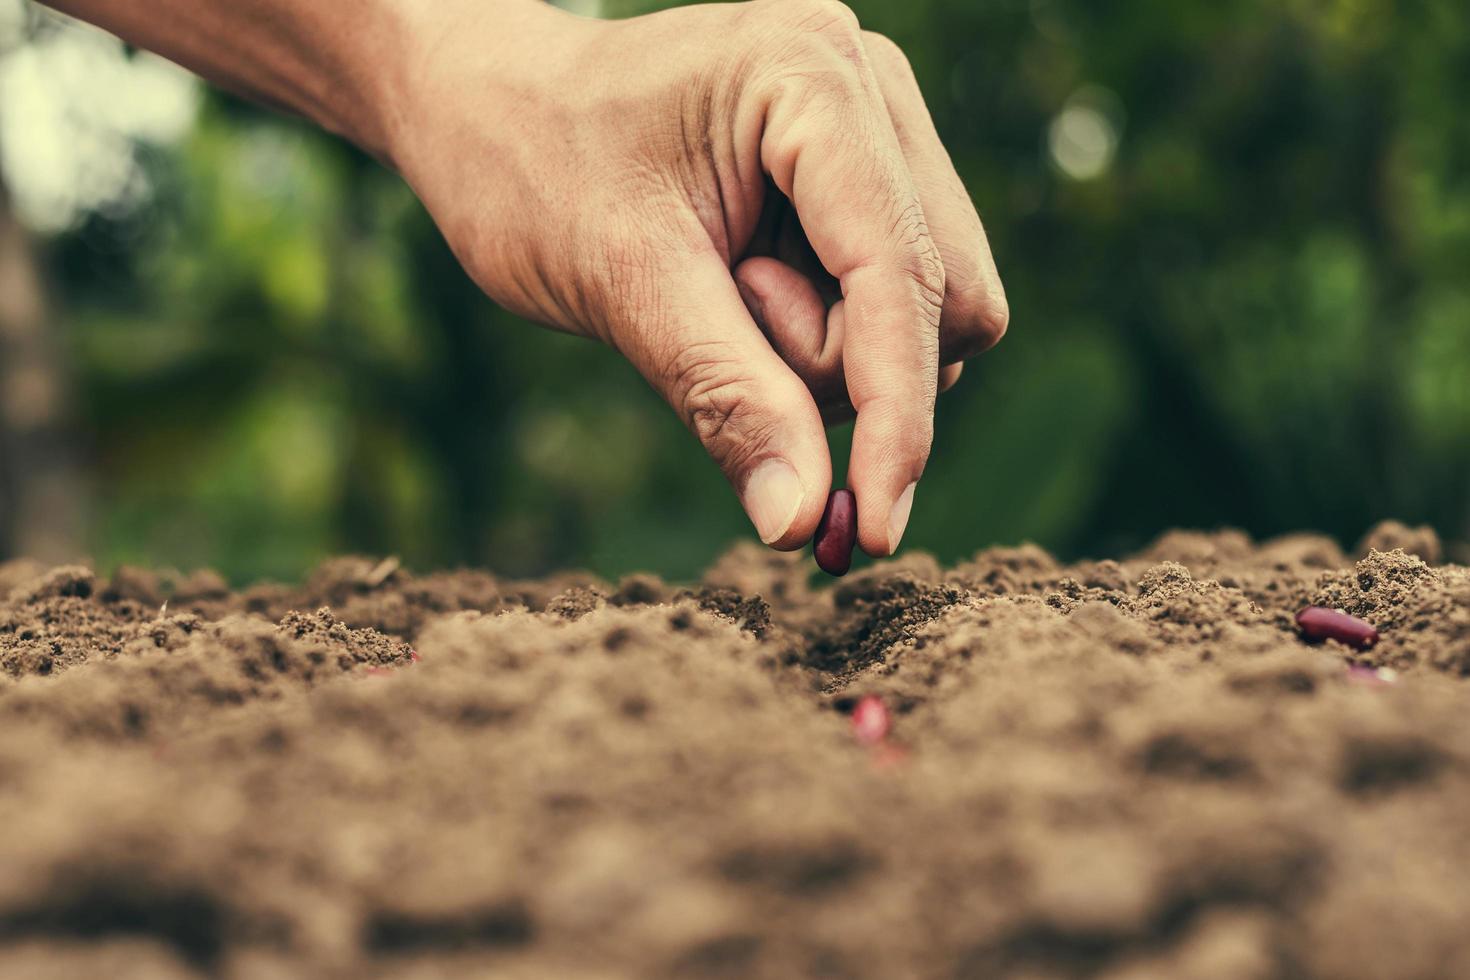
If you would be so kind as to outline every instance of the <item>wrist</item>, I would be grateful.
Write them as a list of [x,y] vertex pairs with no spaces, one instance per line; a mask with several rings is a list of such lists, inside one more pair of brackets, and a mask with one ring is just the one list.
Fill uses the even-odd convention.
[[454,152],[443,140],[464,134],[436,131],[436,121],[453,114],[453,105],[466,100],[490,114],[482,126],[494,128],[502,114],[533,112],[536,100],[555,90],[559,64],[570,56],[570,37],[578,26],[594,24],[537,0],[383,0],[392,9],[384,19],[388,29],[377,49],[367,54],[367,61],[390,65],[370,82],[370,99],[373,109],[366,128],[349,136],[400,173],[413,171],[417,155]]

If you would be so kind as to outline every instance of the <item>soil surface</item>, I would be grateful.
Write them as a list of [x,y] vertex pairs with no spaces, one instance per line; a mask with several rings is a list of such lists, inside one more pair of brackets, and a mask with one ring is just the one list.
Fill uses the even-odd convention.
[[[1443,564],[1434,534],[1387,523],[1371,532],[1355,561],[1326,538],[1302,535],[1255,544],[1240,533],[1171,533],[1129,560],[1060,565],[1037,547],[990,549],[949,570],[914,554],[826,584],[809,560],[738,546],[689,589],[639,575],[613,585],[585,574],[518,583],[477,571],[413,576],[392,560],[333,560],[300,587],[262,586],[233,593],[219,577],[0,564],[0,976],[148,977],[869,978],[1446,978],[1470,973],[1470,568]],[[1378,626],[1383,639],[1367,652],[1301,640],[1292,616],[1308,603],[1341,608]],[[856,738],[849,714],[866,695],[880,697],[893,718],[886,740]]]

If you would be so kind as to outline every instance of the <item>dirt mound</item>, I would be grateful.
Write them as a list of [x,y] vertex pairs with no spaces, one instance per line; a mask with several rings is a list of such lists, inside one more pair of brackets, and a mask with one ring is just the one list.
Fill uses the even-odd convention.
[[[1470,569],[1440,565],[1434,535],[1385,524],[1354,565],[1328,540],[1304,535],[1256,544],[1238,533],[1169,533],[1136,558],[1062,565],[1037,548],[991,549],[950,570],[914,555],[814,588],[810,561],[737,547],[691,589],[639,575],[615,584],[577,573],[530,584],[470,571],[414,577],[391,560],[336,559],[298,588],[263,586],[232,593],[217,576],[0,565],[0,815],[0,975],[46,976],[967,977],[1373,978],[1470,976],[1470,824]],[[1308,602],[1340,607],[1377,625],[1383,640],[1368,652],[1300,640],[1291,617]],[[866,696],[886,705],[892,732],[874,745],[854,737],[848,713]]]

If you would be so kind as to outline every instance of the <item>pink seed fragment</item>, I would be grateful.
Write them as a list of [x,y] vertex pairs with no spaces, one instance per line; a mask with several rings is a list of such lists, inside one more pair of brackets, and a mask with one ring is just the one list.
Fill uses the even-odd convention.
[[891,723],[888,709],[881,699],[874,695],[866,695],[859,700],[852,713],[852,728],[855,738],[863,745],[877,745],[883,741],[889,732]]
[[1306,638],[1322,640],[1332,639],[1359,649],[1367,649],[1378,641],[1378,631],[1370,624],[1339,610],[1310,606],[1299,612],[1296,617],[1297,624]]
[[832,492],[814,538],[814,555],[819,566],[832,576],[842,576],[850,569],[851,555],[857,536],[857,522],[855,495],[849,489],[839,489]]
[[422,659],[420,654],[415,650],[410,649],[410,659],[411,663],[418,663]]

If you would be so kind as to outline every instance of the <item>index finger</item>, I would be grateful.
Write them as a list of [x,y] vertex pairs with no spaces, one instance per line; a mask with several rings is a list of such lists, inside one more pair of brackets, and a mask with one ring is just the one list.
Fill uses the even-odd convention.
[[914,488],[925,467],[932,442],[934,401],[937,393],[939,324],[945,287],[943,266],[864,48],[856,20],[838,4],[820,4],[833,15],[811,31],[789,72],[777,79],[767,107],[761,141],[761,162],[779,189],[792,200],[814,251],[841,286],[843,298],[831,312],[829,326],[841,323],[843,360],[849,396],[857,415],[848,481],[858,501],[859,544],[876,557],[895,551],[906,525]]

